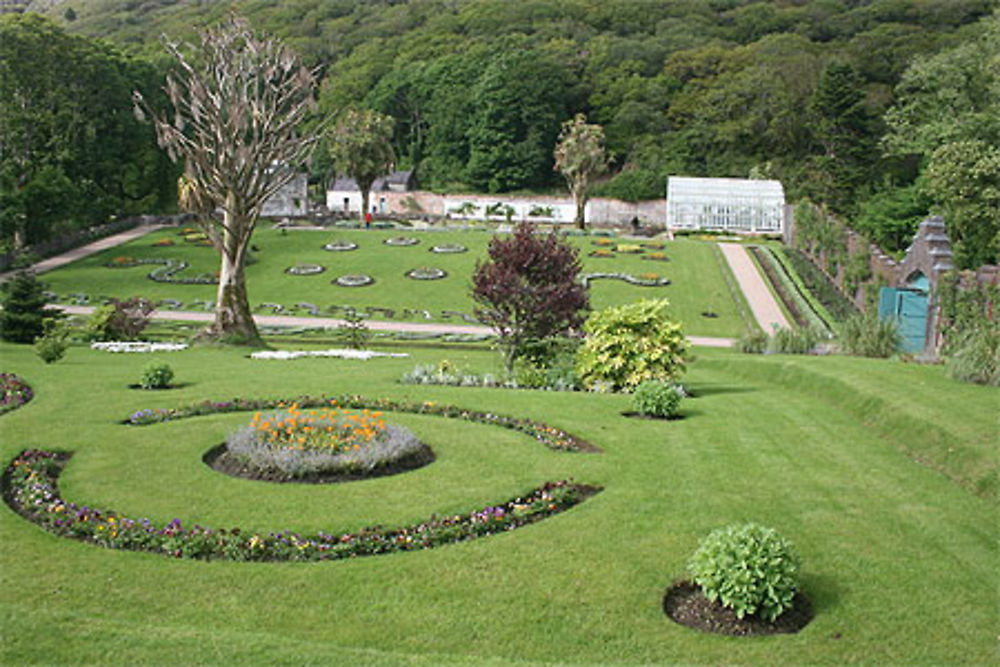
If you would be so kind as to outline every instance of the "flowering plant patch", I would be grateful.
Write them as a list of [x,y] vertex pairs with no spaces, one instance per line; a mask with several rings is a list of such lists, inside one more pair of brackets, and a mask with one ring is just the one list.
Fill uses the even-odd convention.
[[299,264],[287,268],[285,272],[290,275],[301,276],[313,275],[320,274],[326,270],[323,266],[316,264]]
[[174,239],[165,238],[164,239],[160,239],[156,241],[151,244],[152,247],[169,247],[175,245]]
[[255,413],[250,426],[257,439],[269,447],[298,450],[320,450],[336,452],[358,450],[385,435],[386,423],[382,412],[362,409],[360,413],[338,408],[335,398],[328,406],[304,412],[297,403],[293,403],[286,412],[265,415],[261,412]]
[[619,244],[616,249],[618,253],[629,254],[640,254],[644,252],[643,248],[638,244]]
[[604,238],[600,238],[593,241],[593,245],[601,247],[606,247],[613,246],[615,242],[610,239]]
[[436,245],[430,248],[430,251],[434,253],[444,254],[453,253],[462,253],[467,252],[467,248],[463,245],[456,243],[448,243],[446,244],[442,244]]
[[411,246],[419,243],[419,239],[412,237],[391,237],[384,239],[383,244],[391,246]]
[[334,241],[324,245],[322,249],[329,251],[351,251],[356,249],[359,247],[356,243],[348,241]]
[[115,353],[139,353],[180,351],[186,349],[189,345],[182,343],[158,343],[142,341],[106,341],[104,342],[95,342],[91,343],[91,349],[105,351]]
[[[596,452],[601,450],[583,440],[561,429],[539,422],[483,411],[477,411],[431,401],[418,402],[385,398],[370,398],[358,395],[341,395],[332,398],[342,407],[356,410],[365,408],[387,412],[401,412],[434,415],[507,428],[527,434],[551,449],[567,451]],[[202,415],[244,411],[259,411],[281,409],[294,403],[301,408],[313,408],[328,406],[331,398],[324,396],[317,397],[301,396],[289,399],[255,399],[235,398],[229,401],[208,401],[167,409],[158,408],[140,410],[128,416],[126,423],[133,425],[146,425]]]
[[251,359],[260,360],[288,360],[313,357],[327,357],[362,360],[380,357],[404,358],[410,355],[406,353],[389,353],[366,350],[344,349],[330,349],[326,350],[299,350],[295,351],[277,350],[268,350],[251,353]]
[[3,497],[16,512],[50,532],[111,548],[148,552],[189,559],[247,561],[321,561],[431,548],[515,529],[567,510],[599,492],[601,488],[577,484],[569,480],[548,482],[514,499],[462,515],[439,517],[433,515],[423,523],[399,528],[370,527],[357,533],[301,535],[287,531],[265,534],[245,532],[238,528],[216,530],[196,524],[186,528],[177,518],[163,526],[146,519],[129,518],[113,511],[76,505],[61,498],[57,483],[58,477],[71,454],[41,450],[25,450],[14,459],[3,473]]
[[447,272],[441,269],[432,267],[419,267],[408,271],[405,275],[410,278],[416,280],[433,280],[442,279],[447,276]]
[[335,279],[332,283],[346,287],[357,287],[366,286],[374,283],[374,278],[366,274],[345,274]]
[[661,252],[653,252],[648,254],[641,257],[641,259],[645,260],[660,261],[669,261],[668,257],[665,253]]
[[602,248],[593,251],[588,254],[589,257],[600,258],[610,258],[614,257],[614,253],[610,250]]
[[30,401],[33,397],[33,390],[23,379],[12,373],[0,373],[0,415],[20,407]]

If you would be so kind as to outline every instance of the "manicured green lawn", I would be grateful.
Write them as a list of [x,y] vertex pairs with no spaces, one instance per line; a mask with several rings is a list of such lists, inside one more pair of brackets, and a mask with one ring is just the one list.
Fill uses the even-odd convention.
[[[988,480],[996,473],[997,390],[955,383],[940,368],[845,358],[748,357],[726,350],[700,350],[685,380],[698,396],[685,403],[680,422],[637,421],[620,416],[629,404],[623,396],[409,386],[396,380],[414,365],[444,358],[479,371],[497,368],[495,352],[413,348],[411,359],[252,362],[241,350],[196,349],[164,355],[184,387],[166,392],[128,390],[150,358],[72,348],[64,361],[45,367],[27,346],[0,345],[1,369],[27,378],[38,394],[32,403],[0,418],[0,458],[5,463],[27,446],[75,450],[60,483],[64,497],[136,516],[256,530],[350,530],[372,523],[396,524],[497,503],[548,479],[568,477],[604,486],[605,491],[566,513],[514,532],[433,550],[319,564],[198,562],[107,549],[50,536],[3,507],[0,512],[0,635],[5,662],[350,664],[565,663],[921,664],[990,663],[997,658],[997,505]],[[318,487],[272,485],[222,477],[201,464],[200,456],[249,415],[207,416],[140,428],[119,424],[131,411],[201,400],[327,392],[431,400],[538,419],[569,430],[603,448],[603,454],[555,453],[512,431],[425,416],[395,415],[434,447],[439,459],[427,468],[390,478]],[[710,636],[675,625],[662,614],[661,599],[702,536],[715,527],[746,519],[772,526],[796,544],[803,558],[803,582],[817,615],[798,635],[753,639]],[[904,448],[932,462],[936,470],[907,457]]]
[[[404,318],[404,309],[427,310],[437,322],[445,320],[441,311],[456,311],[471,315],[475,307],[468,294],[471,283],[470,276],[476,261],[484,259],[491,234],[479,231],[423,232],[365,230],[292,231],[284,235],[262,226],[254,235],[258,261],[247,269],[248,287],[252,308],[264,303],[279,303],[289,309],[302,302],[316,305],[328,316],[330,306],[378,307],[393,309],[396,319]],[[593,308],[602,308],[642,298],[668,298],[676,318],[684,323],[686,334],[737,338],[746,329],[737,306],[725,283],[711,243],[685,240],[670,241],[664,250],[670,261],[648,261],[637,255],[619,254],[607,259],[587,256],[597,248],[592,237],[570,237],[569,241],[581,249],[584,272],[618,272],[638,276],[650,272],[670,279],[672,284],[659,287],[636,286],[617,280],[595,280],[590,291]],[[177,277],[211,273],[219,268],[214,249],[185,243],[176,229],[167,229],[43,275],[51,290],[64,297],[81,292],[93,298],[143,296],[152,299],[177,299],[190,309],[194,300],[213,301],[216,287],[209,285],[161,284],[144,278],[155,266],[110,269],[104,266],[116,257],[185,259],[191,266]],[[342,287],[331,283],[337,276],[362,272],[375,278],[375,284],[362,287]],[[436,267],[449,273],[445,279],[418,281],[404,275],[417,267]],[[327,270],[311,277],[286,275],[285,269],[301,263],[319,264]],[[323,250],[323,245],[336,240],[358,243],[358,250],[337,252]],[[382,241],[395,236],[411,236],[420,240],[417,245],[405,247],[387,246]],[[432,246],[454,243],[468,247],[466,253],[446,254],[430,252]],[[172,247],[153,247],[153,242],[169,238],[178,242]],[[701,313],[712,310],[718,317],[704,318]],[[407,318],[423,321],[422,313]]]

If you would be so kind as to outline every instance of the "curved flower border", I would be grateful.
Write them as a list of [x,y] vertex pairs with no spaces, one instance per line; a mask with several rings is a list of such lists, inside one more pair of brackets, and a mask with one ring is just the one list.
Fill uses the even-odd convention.
[[409,278],[415,280],[436,280],[445,278],[448,275],[446,271],[435,267],[419,267],[410,270],[405,275]]
[[21,407],[30,401],[35,396],[32,387],[20,377],[13,373],[0,373],[0,408],[0,415],[7,413]]
[[434,516],[419,524],[398,528],[369,527],[357,533],[301,535],[287,531],[264,534],[244,532],[238,528],[218,530],[197,525],[186,527],[176,518],[164,526],[159,526],[146,519],[132,519],[112,511],[80,506],[62,499],[58,487],[58,477],[72,453],[26,449],[18,455],[5,470],[0,481],[6,503],[24,518],[57,535],[81,540],[109,548],[148,552],[186,559],[245,561],[324,561],[432,548],[516,529],[567,510],[600,491],[599,487],[577,484],[570,480],[548,482],[514,499],[465,514],[439,518]]
[[671,284],[670,279],[664,277],[655,279],[646,279],[629,274],[621,273],[613,273],[598,272],[582,274],[580,278],[581,282],[585,287],[589,287],[590,281],[601,279],[614,279],[621,280],[630,284],[638,286],[650,287],[665,286]]
[[174,276],[189,267],[189,263],[184,260],[161,258],[138,258],[119,256],[104,264],[108,268],[130,268],[145,265],[164,265],[152,270],[146,277],[156,282],[174,284],[218,284],[218,278],[209,274],[200,274],[194,277],[184,278],[178,278]]
[[540,422],[428,401],[421,402],[405,401],[386,398],[371,398],[358,395],[342,395],[331,397],[302,396],[283,399],[255,399],[235,398],[229,401],[205,401],[169,409],[144,409],[131,414],[123,423],[141,426],[203,415],[245,411],[257,411],[277,409],[296,403],[301,408],[311,408],[328,406],[332,400],[342,407],[350,409],[370,409],[385,412],[399,412],[434,415],[507,428],[527,434],[551,449],[565,451],[600,453],[600,449],[578,437],[565,431]]
[[327,269],[319,264],[300,264],[287,268],[284,273],[295,276],[306,276],[317,275],[324,272]]
[[343,287],[361,287],[373,284],[375,282],[374,278],[366,274],[346,274],[334,279],[333,283]]

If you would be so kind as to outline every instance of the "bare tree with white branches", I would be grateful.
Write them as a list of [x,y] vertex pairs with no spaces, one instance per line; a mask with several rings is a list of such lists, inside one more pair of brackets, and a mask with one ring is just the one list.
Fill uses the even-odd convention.
[[[314,105],[315,73],[302,65],[295,53],[273,38],[258,36],[245,19],[234,14],[217,26],[203,31],[197,59],[188,59],[179,43],[164,41],[167,50],[177,61],[177,71],[167,76],[165,90],[174,110],[172,115],[155,113],[138,92],[134,93],[136,114],[153,118],[159,143],[174,161],[183,161],[185,174],[179,184],[180,205],[198,216],[198,223],[222,258],[214,320],[205,333],[206,338],[256,344],[261,340],[249,306],[244,270],[249,242],[264,203],[293,177],[297,168],[307,160],[321,130],[302,135],[299,128]],[[214,214],[221,209],[221,219]]]

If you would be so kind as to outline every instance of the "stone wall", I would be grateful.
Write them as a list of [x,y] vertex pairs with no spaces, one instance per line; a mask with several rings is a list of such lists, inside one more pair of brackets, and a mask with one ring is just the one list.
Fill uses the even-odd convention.
[[[462,195],[450,194],[446,195],[425,191],[396,192],[392,191],[371,192],[370,204],[382,212],[381,200],[385,199],[384,214],[400,216],[425,216],[437,218],[461,219],[465,217],[484,219],[486,208],[497,204],[513,207],[512,221],[550,222],[560,224],[572,224],[575,216],[575,203],[570,197],[537,196],[527,197],[504,195]],[[664,227],[666,204],[665,199],[629,202],[605,198],[593,198],[587,202],[586,217],[588,224],[600,226],[628,226],[635,217],[645,227]],[[350,193],[327,192],[328,207],[332,210],[342,210],[344,197],[350,197]],[[477,210],[464,216],[455,210],[467,202],[473,204]],[[551,209],[551,215],[530,214],[539,209]],[[492,220],[504,220],[506,215],[501,214],[489,216]]]

